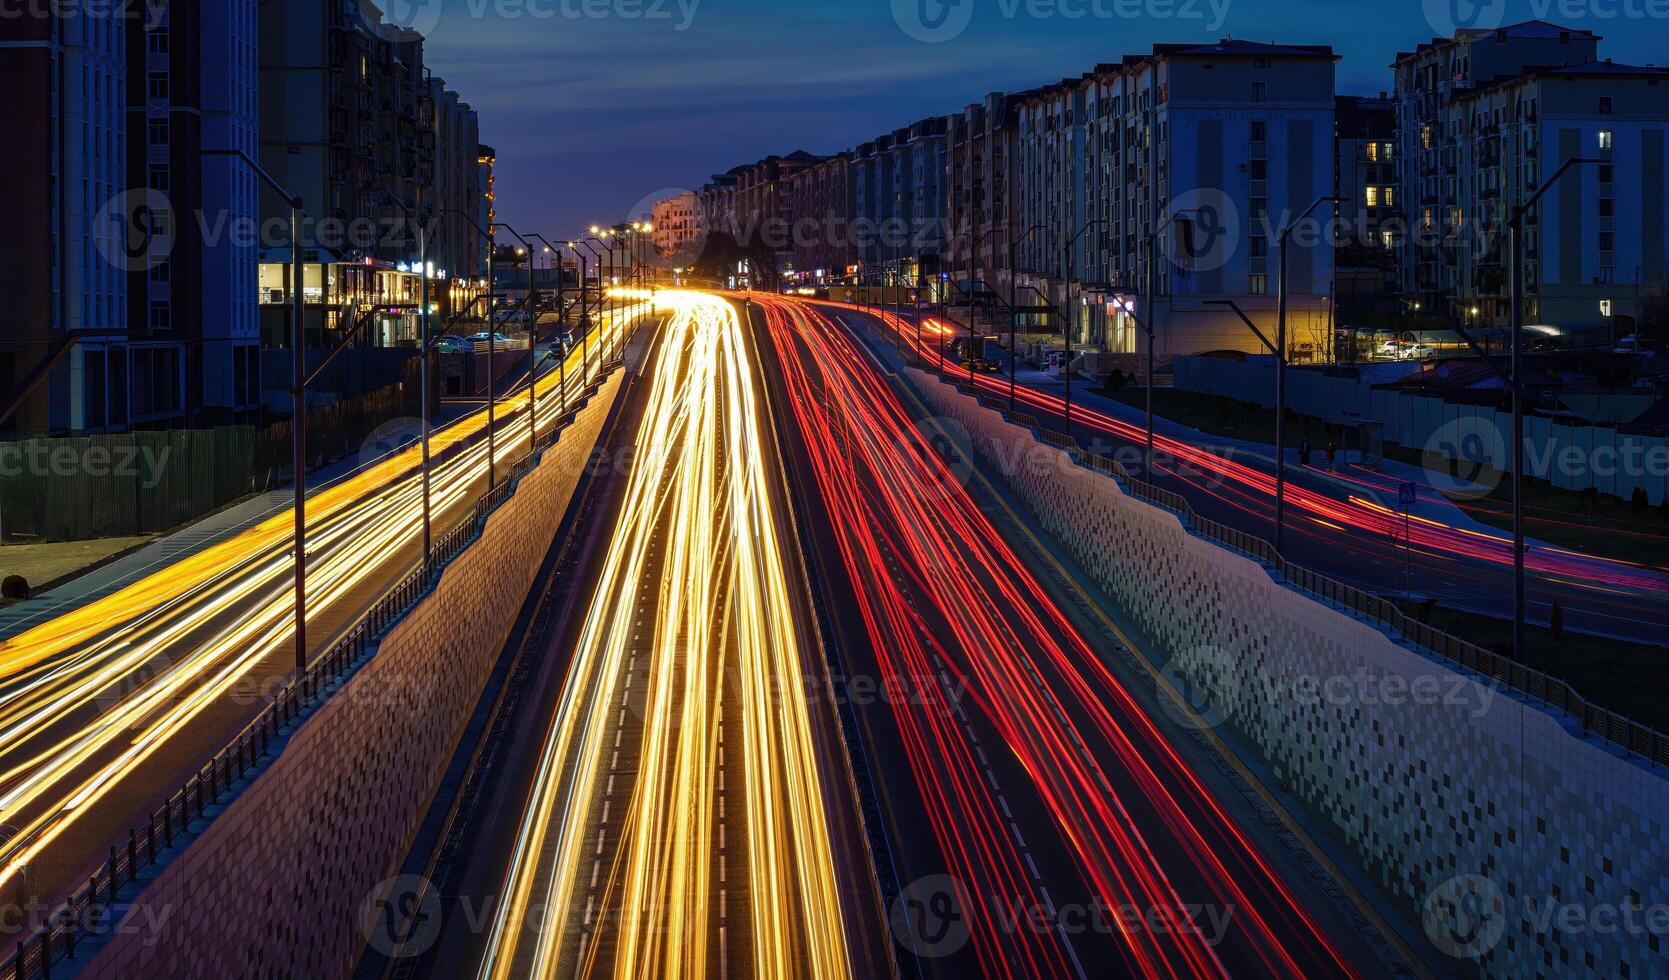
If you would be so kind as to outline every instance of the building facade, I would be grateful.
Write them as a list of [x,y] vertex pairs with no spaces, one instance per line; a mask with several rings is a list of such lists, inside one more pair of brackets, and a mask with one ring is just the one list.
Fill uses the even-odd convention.
[[1406,228],[1396,170],[1396,110],[1394,102],[1383,94],[1378,97],[1339,96],[1335,108],[1335,179],[1342,199],[1333,208],[1338,230],[1334,291],[1335,320],[1341,329],[1388,326],[1403,312],[1397,285],[1397,245]]
[[129,182],[169,202],[168,228],[154,228],[128,275],[127,425],[175,426],[253,421],[260,403],[260,346],[257,283],[258,178],[242,160],[219,153],[231,149],[255,158],[258,139],[258,5],[252,0],[186,0],[158,8],[141,23],[131,22],[127,39],[128,112],[127,169]]
[[[1400,198],[1408,230],[1398,244],[1399,285],[1409,305],[1419,304],[1423,311],[1471,321],[1501,322],[1506,314],[1500,296],[1499,230],[1486,226],[1483,211],[1474,206],[1469,215],[1465,199],[1496,200],[1499,185],[1480,185],[1478,175],[1463,168],[1462,155],[1481,134],[1459,130],[1473,116],[1456,105],[1485,84],[1501,78],[1516,78],[1531,69],[1586,64],[1597,61],[1599,36],[1534,20],[1493,30],[1461,30],[1451,38],[1436,38],[1396,57],[1393,66]],[[1499,123],[1491,122],[1495,146],[1467,156],[1468,162],[1490,161],[1499,149]]]
[[0,419],[0,429],[28,433],[97,431],[127,424],[127,215],[145,202],[127,194],[127,17],[9,17],[0,20],[0,83],[13,95],[7,152],[0,164],[0,214],[6,215],[6,234],[0,236],[0,280],[9,299],[0,334],[0,387],[9,393],[31,379],[41,379],[10,419]]
[[651,212],[655,247],[659,256],[676,258],[681,261],[686,254],[693,261],[706,236],[705,224],[698,195],[694,192],[686,191],[679,194],[654,202]]
[[[1331,339],[1332,244],[1324,233],[1331,206],[1311,210],[1306,226],[1296,222],[1316,202],[1336,196],[1334,165],[1334,55],[1327,46],[1265,44],[1230,40],[1208,45],[1164,45],[1056,87],[1050,101],[1021,116],[1021,156],[1041,155],[1042,161],[1023,160],[1021,224],[1042,223],[1041,248],[1024,250],[1020,272],[1033,274],[1070,310],[1078,341],[1115,353],[1146,350],[1142,321],[1153,326],[1156,352],[1163,357],[1217,350],[1263,352],[1262,343],[1223,302],[1233,302],[1273,338],[1281,280],[1278,241],[1290,226],[1287,273],[1289,355],[1298,360],[1320,357]],[[1087,228],[1070,258],[1082,285],[1069,297],[1049,278],[1072,234]],[[1050,175],[1053,168],[1067,177],[1068,187]],[[1028,140],[1028,126],[1043,130]]]

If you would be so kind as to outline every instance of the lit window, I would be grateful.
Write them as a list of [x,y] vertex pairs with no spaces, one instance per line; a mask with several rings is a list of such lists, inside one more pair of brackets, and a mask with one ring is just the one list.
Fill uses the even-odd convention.
[[1383,188],[1383,195],[1384,203],[1387,207],[1394,206],[1395,202],[1394,197],[1394,186],[1387,186]]
[[1267,295],[1268,291],[1268,279],[1267,275],[1261,274],[1254,274],[1249,277],[1249,293],[1252,295]]
[[1599,144],[1599,148],[1603,150],[1609,150],[1613,148],[1614,135],[1612,130],[1600,130],[1598,136]]
[[1599,304],[1601,316],[1609,317],[1613,315],[1613,302],[1609,299],[1602,299]]
[[1379,188],[1370,185],[1365,188],[1365,202],[1367,207],[1375,207],[1379,206]]

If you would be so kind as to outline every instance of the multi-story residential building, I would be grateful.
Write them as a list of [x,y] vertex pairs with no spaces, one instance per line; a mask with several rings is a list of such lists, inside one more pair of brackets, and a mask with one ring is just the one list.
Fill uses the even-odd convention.
[[252,0],[186,0],[158,8],[142,22],[130,22],[127,38],[128,123],[127,168],[129,183],[156,193],[169,202],[172,220],[167,234],[151,236],[147,254],[128,273],[128,424],[170,425],[250,421],[259,407],[261,391],[257,281],[258,244],[250,234],[259,219],[257,176],[240,160],[206,151],[236,150],[255,157],[258,137],[258,5]]
[[[1279,283],[1278,233],[1319,198],[1334,196],[1334,55],[1330,47],[1227,41],[1206,45],[1166,45],[1053,87],[1022,106],[1020,121],[1021,227],[1044,226],[1022,253],[1021,268],[1072,309],[1076,339],[1118,353],[1146,349],[1136,317],[1152,324],[1161,357],[1221,349],[1258,352],[1262,345],[1233,312],[1211,303],[1232,299],[1272,337]],[[1296,358],[1319,355],[1330,343],[1331,244],[1317,234],[1291,237],[1288,268],[1288,351]],[[1071,260],[1081,287],[1067,298],[1058,279],[1064,243],[1088,226]],[[1318,231],[1327,224],[1327,211],[1312,212]]]
[[1569,172],[1526,217],[1524,240],[1524,321],[1593,334],[1598,342],[1629,332],[1648,304],[1663,296],[1665,281],[1665,200],[1669,193],[1669,173],[1665,166],[1665,137],[1669,130],[1669,69],[1593,62],[1546,69],[1538,68],[1480,84],[1453,97],[1445,125],[1463,179],[1457,182],[1452,226],[1475,224],[1495,231],[1477,247],[1454,250],[1449,265],[1458,274],[1452,299],[1478,324],[1506,325],[1510,316],[1510,256],[1505,231],[1512,209],[1557,172],[1566,159],[1581,158],[1597,161]]
[[981,102],[967,105],[961,113],[947,117],[945,138],[946,154],[946,211],[950,226],[961,230],[948,240],[943,265],[957,279],[984,279],[986,286],[1010,297],[1012,284],[1008,266],[1010,246],[1018,244],[1025,231],[1018,227],[1018,200],[1011,193],[1010,160],[1017,158],[1017,138],[1020,107],[1036,90],[1008,95],[991,93]]
[[1379,97],[1339,96],[1335,102],[1335,156],[1336,182],[1342,200],[1334,206],[1338,236],[1333,294],[1337,321],[1341,327],[1375,327],[1390,324],[1401,311],[1396,285],[1396,251],[1398,239],[1405,229],[1396,169],[1396,104],[1383,93]]
[[434,185],[427,195],[427,211],[434,216],[434,239],[428,243],[428,260],[443,283],[436,302],[446,316],[475,298],[484,272],[486,243],[472,221],[484,228],[477,216],[485,192],[481,182],[479,124],[476,112],[438,78],[429,78],[429,100],[434,105],[432,141],[434,148]]
[[718,232],[734,238],[737,234],[736,195],[737,175],[745,168],[737,167],[726,173],[713,175],[698,194],[698,200],[710,232]]
[[687,257],[690,265],[699,255],[695,253],[705,240],[706,230],[697,193],[687,191],[655,202],[652,207],[651,216],[655,246],[659,255],[683,261]]
[[123,426],[128,422],[127,274],[130,240],[125,227],[131,218],[148,219],[147,200],[127,193],[127,17],[0,17],[0,84],[10,95],[7,151],[0,162],[0,215],[5,215],[5,233],[0,235],[0,284],[7,298],[7,311],[0,334],[0,388],[9,393],[26,379],[43,378],[10,419],[0,419],[0,429],[28,432],[87,432]]
[[929,117],[894,133],[892,153],[895,189],[899,196],[897,211],[906,220],[909,235],[905,255],[912,282],[931,283],[942,273],[942,254],[952,238],[967,231],[951,227],[946,188],[946,143],[947,117]]
[[850,275],[859,261],[856,237],[859,230],[853,227],[852,220],[855,213],[856,178],[852,152],[843,152],[826,158],[790,177],[791,207],[795,222],[793,267],[799,275],[816,279],[834,279]]
[[[391,293],[343,288],[337,281],[356,265],[411,270],[417,255],[416,241],[398,201],[419,222],[432,222],[436,213],[430,198],[435,177],[435,106],[423,65],[423,36],[386,23],[376,6],[356,0],[297,0],[285,4],[261,4],[260,159],[263,168],[305,203],[310,223],[304,238],[310,268],[306,284],[308,344],[321,344],[370,315],[382,319],[373,334],[379,342],[409,342],[417,336],[419,318],[404,297],[413,291],[402,284]],[[263,335],[268,347],[288,346],[286,288],[263,288]],[[287,282],[287,244],[264,255],[263,284]],[[274,192],[262,191],[262,215],[285,220],[289,210]],[[354,309],[326,302],[329,295],[366,295],[369,301]]]
[[[1462,132],[1457,128],[1472,121],[1477,106],[1460,109],[1455,103],[1498,79],[1518,78],[1532,69],[1589,64],[1597,60],[1600,37],[1590,32],[1533,20],[1493,30],[1461,30],[1453,38],[1435,38],[1411,52],[1400,53],[1392,65],[1397,116],[1399,192],[1408,227],[1398,246],[1400,288],[1410,304],[1419,303],[1426,310],[1473,320],[1472,307],[1478,307],[1477,319],[1500,323],[1507,313],[1499,297],[1498,230],[1485,226],[1483,210],[1466,208],[1463,196],[1483,200],[1485,191],[1468,165],[1484,164],[1495,171],[1505,118],[1480,125],[1480,130]],[[1512,120],[1515,137],[1534,125],[1532,114]],[[1499,186],[1488,184],[1491,201],[1498,199]],[[1492,146],[1474,146],[1487,138]]]
[[894,268],[899,264],[904,234],[899,228],[899,194],[895,186],[896,169],[891,163],[893,135],[889,134],[859,145],[854,152],[854,225],[857,230],[859,263],[872,268]]
[[[1097,229],[1081,234],[1088,220],[1090,191],[1086,139],[1086,96],[1084,79],[1072,78],[1036,90],[1019,102],[1016,171],[1018,194],[1018,227],[1032,231],[1019,246],[1018,267],[1024,274],[1021,282],[1040,287],[1059,309],[1073,302],[1063,291],[1069,273],[1080,282],[1093,276],[1083,259],[1095,251]],[[1065,251],[1075,235],[1078,240],[1070,259]]]

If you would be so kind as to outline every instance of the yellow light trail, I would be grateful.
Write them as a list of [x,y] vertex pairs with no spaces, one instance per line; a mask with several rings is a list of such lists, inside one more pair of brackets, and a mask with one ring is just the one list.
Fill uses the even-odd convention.
[[[823,792],[805,697],[802,657],[779,532],[785,518],[772,503],[764,454],[764,410],[756,393],[756,371],[741,324],[731,304],[703,294],[674,292],[657,297],[667,313],[622,509],[535,774],[479,974],[487,979],[607,973],[617,977],[708,977],[718,917],[713,892],[721,753],[728,747],[742,756],[752,972],[763,978],[849,977],[850,967]],[[599,814],[599,787],[610,753],[617,751],[637,623],[653,616],[640,740],[618,750],[637,752],[630,804],[615,825]],[[611,967],[566,944],[594,921],[584,900],[602,840],[619,835],[603,901],[618,935]],[[741,689],[740,740],[723,741],[723,693],[727,672]],[[657,548],[662,559],[658,575],[648,569]]]
[[[0,643],[0,822],[18,830],[0,853],[0,888],[11,882],[25,866],[75,827],[75,820],[241,683],[269,656],[293,642],[293,517],[288,508],[246,531],[167,567],[109,596]],[[417,564],[414,550],[421,537],[421,449],[413,445],[308,498],[308,622],[337,613],[367,582],[393,582]],[[467,443],[456,455],[431,469],[432,512],[439,516],[467,504],[487,474],[487,454],[485,409],[433,432],[433,454]],[[576,346],[561,371],[549,371],[537,381],[539,428],[545,432],[596,372],[597,350],[587,364]],[[498,468],[522,456],[530,443],[526,386],[501,398],[494,450]],[[588,342],[594,349],[614,341],[630,320],[650,311],[647,302],[625,304],[596,328]],[[91,841],[86,847],[95,856],[106,841]],[[391,555],[411,554],[394,568]]]

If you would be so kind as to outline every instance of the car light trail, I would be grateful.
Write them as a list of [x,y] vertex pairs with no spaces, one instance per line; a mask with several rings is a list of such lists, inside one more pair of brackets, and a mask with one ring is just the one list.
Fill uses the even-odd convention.
[[[936,663],[953,672],[1017,761],[1094,892],[1114,908],[1177,909],[1202,897],[1234,911],[1233,961],[1248,972],[1269,976],[1352,975],[1354,971],[1291,891],[1057,607],[917,431],[910,417],[850,339],[813,305],[761,298],[816,479],[885,682],[937,674]],[[987,902],[1025,908],[1033,889],[957,727],[941,711],[895,702],[891,705],[947,864],[973,895],[963,903],[983,972],[993,976],[1062,976],[1068,952],[1052,932],[1000,929],[987,913]],[[1163,931],[1123,922],[1118,938],[1130,973],[1154,977],[1228,976],[1224,952],[1188,930]]]
[[[780,528],[785,518],[772,504],[764,458],[765,420],[748,343],[732,306],[712,296],[663,291],[657,305],[671,315],[664,326],[623,503],[519,825],[505,883],[479,971],[482,978],[590,975],[690,977],[710,976],[719,903],[715,898],[718,804],[726,749],[740,758],[746,817],[748,945],[754,976],[770,978],[850,976],[850,967],[820,773],[814,750]],[[651,637],[640,734],[621,744],[640,630]],[[599,792],[616,752],[636,755],[629,804],[617,820]],[[601,916],[615,932],[612,964],[604,962],[596,944],[572,951],[564,943],[595,928],[588,891],[597,887],[604,868]],[[726,674],[735,676],[742,714],[738,724],[723,717]],[[602,860],[605,841],[617,842],[613,861]],[[657,550],[662,557],[658,574],[648,569]]]
[[[18,829],[0,856],[0,888],[75,826],[78,818],[207,711],[248,681],[265,658],[289,644],[293,635],[293,520],[288,510],[112,594],[0,643],[0,822]],[[354,614],[356,591],[378,581],[392,582],[416,565],[422,518],[419,448],[413,445],[309,497],[308,619]],[[487,474],[486,413],[483,409],[433,433],[433,454],[462,448],[431,470],[433,514],[443,515],[467,504]],[[549,372],[537,380],[540,427],[547,429],[591,379],[578,349],[560,372]],[[526,385],[501,400],[495,463],[501,467],[525,454],[529,445]],[[637,305],[601,324],[592,344],[613,340],[646,306]],[[95,858],[104,841],[87,842]]]
[[[1526,564],[1533,571],[1573,576],[1656,595],[1662,595],[1669,585],[1665,569],[1601,556],[1583,555],[1533,544],[1527,549]],[[1255,509],[1274,498],[1274,475],[1233,461],[1206,449],[1155,434],[1154,451],[1193,468],[1225,489],[1235,488],[1248,493],[1248,503],[1238,503],[1219,493],[1215,497],[1261,519],[1268,516]],[[1285,486],[1289,508],[1311,520],[1327,519],[1358,531],[1400,541],[1406,536],[1402,515],[1354,496],[1345,503],[1290,482]],[[1471,529],[1459,528],[1415,516],[1412,529],[1414,543],[1442,555],[1511,566],[1513,549],[1509,539]],[[965,371],[947,357],[942,360],[936,343],[916,342],[914,324],[890,312],[827,302],[828,306],[859,310],[880,320],[931,369],[936,368],[957,380],[966,382]],[[1071,406],[1073,423],[1132,444],[1145,444],[1147,430],[1077,403]],[[1018,403],[1060,417],[1065,400],[1049,393],[1019,385],[1015,393]],[[1007,398],[1010,386],[1006,378],[975,374],[972,382],[981,390]]]

